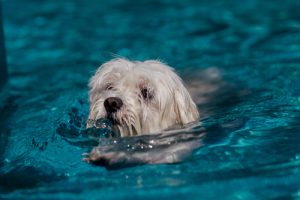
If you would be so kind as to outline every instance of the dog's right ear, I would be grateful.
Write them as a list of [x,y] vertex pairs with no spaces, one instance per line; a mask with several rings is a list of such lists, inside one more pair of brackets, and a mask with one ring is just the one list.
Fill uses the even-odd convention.
[[94,76],[93,75],[89,81],[89,99],[90,105],[89,112],[89,116],[88,118],[93,120],[96,119],[97,113],[98,113],[96,108],[97,104],[97,100],[99,99],[101,94],[100,93],[100,82],[102,78],[101,77],[101,66],[97,71]]
[[174,108],[176,116],[176,121],[177,123],[183,125],[192,122],[196,121],[199,117],[199,113],[195,104],[187,90],[183,87],[180,91],[178,90],[174,91]]
[[101,83],[103,78],[102,77],[102,66],[100,66],[94,75],[90,78],[88,86],[89,86],[89,99],[90,103],[91,103],[95,102],[98,96],[99,90],[100,92]]

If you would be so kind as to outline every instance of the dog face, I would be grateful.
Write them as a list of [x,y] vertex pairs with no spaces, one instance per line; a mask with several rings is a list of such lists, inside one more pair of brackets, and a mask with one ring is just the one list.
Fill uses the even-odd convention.
[[98,69],[96,73],[91,79],[89,85],[90,89],[89,93],[90,107],[89,119],[94,120],[101,118],[108,118],[114,123],[114,129],[118,131],[123,136],[128,136],[145,134],[158,132],[176,125],[182,125],[196,120],[199,116],[196,106],[187,90],[183,85],[181,79],[174,73],[172,68],[156,60],[151,60],[143,62],[133,62],[119,58],[105,63]]

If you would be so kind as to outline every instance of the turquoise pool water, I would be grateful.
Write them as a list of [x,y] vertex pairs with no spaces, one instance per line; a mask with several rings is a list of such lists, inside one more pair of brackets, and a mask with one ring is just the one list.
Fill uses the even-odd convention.
[[[64,1],[4,0],[3,5],[5,33],[9,74],[9,84],[5,89],[1,98],[0,131],[0,199],[154,199],[161,198],[186,199],[300,199],[300,32],[300,2],[296,0],[275,1],[244,0],[205,1],[188,0],[184,1],[154,0],[139,1],[117,0],[109,2],[93,0],[81,1]],[[88,140],[82,127],[88,113],[87,84],[89,78],[101,63],[111,59],[114,54],[138,60],[158,58],[173,66],[186,81],[201,79],[203,84],[209,84],[217,89],[204,95],[207,100],[198,104],[201,115],[200,123],[193,131],[178,134],[178,143],[183,134],[201,135],[205,129],[206,136],[198,139],[204,144],[182,163],[171,165],[144,165],[112,170],[82,162],[82,153],[89,151],[97,142]],[[197,75],[196,71],[205,71],[213,67],[221,73],[221,80],[213,81]],[[127,144],[131,144],[137,139],[141,145],[148,138],[128,138],[121,141],[121,151],[129,150]]]

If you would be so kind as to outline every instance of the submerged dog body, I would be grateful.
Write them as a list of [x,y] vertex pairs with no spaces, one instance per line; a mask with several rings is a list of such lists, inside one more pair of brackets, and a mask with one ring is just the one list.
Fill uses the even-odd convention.
[[[154,133],[167,129],[176,125],[183,125],[197,120],[199,116],[198,110],[189,93],[183,84],[179,76],[174,72],[172,68],[156,60],[150,60],[142,62],[136,61],[131,61],[124,59],[118,58],[105,63],[98,69],[96,73],[91,79],[89,84],[90,90],[89,92],[90,106],[89,120],[96,120],[102,118],[108,118],[113,122],[115,130],[119,132],[121,136],[129,136]],[[87,124],[88,127],[92,125]]]

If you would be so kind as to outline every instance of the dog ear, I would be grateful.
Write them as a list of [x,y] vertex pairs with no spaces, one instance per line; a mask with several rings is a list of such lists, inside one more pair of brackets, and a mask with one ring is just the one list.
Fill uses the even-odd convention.
[[176,116],[176,119],[177,123],[183,125],[192,122],[196,121],[199,117],[199,113],[198,112],[197,107],[191,97],[187,90],[186,90],[184,86],[181,87],[183,88],[174,91],[174,108]]

